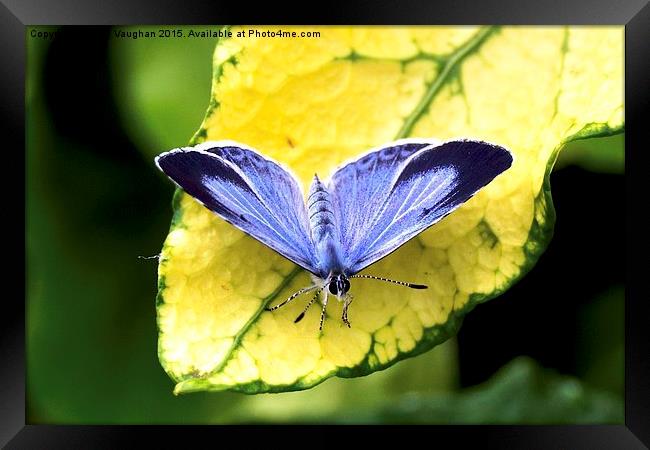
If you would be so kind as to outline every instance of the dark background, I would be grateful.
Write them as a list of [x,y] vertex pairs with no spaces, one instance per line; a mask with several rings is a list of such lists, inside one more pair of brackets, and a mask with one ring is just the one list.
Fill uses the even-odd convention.
[[[161,111],[160,123],[171,124],[179,117],[188,118],[159,142],[132,96],[135,91],[123,87],[140,69],[166,63],[153,48],[138,42],[138,50],[127,50],[128,43],[116,43],[109,28],[59,28],[60,34],[53,41],[31,41],[28,37],[27,151],[27,401],[28,423],[157,423],[266,421],[270,413],[246,396],[230,393],[206,393],[175,397],[170,394],[174,385],[157,362],[155,312],[156,260],[138,260],[137,256],[158,254],[170,224],[172,185],[155,170],[151,156],[175,146],[185,145],[201,121],[209,97],[210,57],[214,42],[202,42],[187,58],[200,56],[200,66],[177,64],[172,75],[153,71],[153,79],[170,80],[174,92],[167,92],[149,107]],[[571,380],[612,407],[615,414],[583,414],[593,401],[582,401],[580,413],[566,415],[565,421],[622,422],[623,371],[624,213],[623,136],[578,142],[565,149],[551,178],[557,217],[554,239],[531,272],[503,295],[468,313],[457,338],[441,353],[438,349],[384,371],[381,383],[367,384],[366,395],[403,397],[420,393],[433,422],[439,417],[436,412],[461,404],[461,396],[479,392],[479,388],[463,389],[486,381],[513,359],[525,355],[533,377],[532,389],[519,392],[516,399],[543,392],[552,380]],[[369,422],[400,421],[378,406],[369,413],[365,403],[345,397],[345,406],[365,412]],[[275,416],[278,421],[296,421],[295,394],[281,394],[276,406],[289,412]],[[314,390],[332,384],[343,398],[349,394],[344,385],[364,386],[364,380],[330,380]],[[342,417],[324,406],[320,421]],[[502,420],[488,412],[478,419],[488,423]],[[180,110],[185,103],[200,105],[191,111]],[[426,379],[426,368],[439,378]],[[182,89],[198,85],[191,93]]]

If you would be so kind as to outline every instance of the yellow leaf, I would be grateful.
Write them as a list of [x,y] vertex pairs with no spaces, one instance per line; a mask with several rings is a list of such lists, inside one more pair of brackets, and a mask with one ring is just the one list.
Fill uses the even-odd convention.
[[444,139],[466,137],[496,142],[515,153],[514,166],[455,212],[374,266],[367,272],[427,284],[432,288],[416,292],[365,280],[354,280],[351,291],[356,300],[350,310],[351,330],[340,321],[341,305],[330,301],[322,335],[318,333],[319,308],[312,308],[302,322],[292,323],[305,304],[298,300],[272,313],[263,311],[266,304],[275,304],[310,282],[308,274],[265,246],[235,229],[179,190],[174,197],[174,219],[160,259],[158,307],[159,355],[164,368],[177,383],[175,392],[232,389],[250,393],[306,389],[332,376],[362,376],[434,347],[456,333],[463,315],[477,304],[503,292],[532,267],[551,237],[554,218],[548,177],[559,149],[570,140],[619,132],[623,127],[623,27],[456,28],[450,27],[357,28],[322,27],[318,38],[233,38],[220,41],[215,51],[211,107],[193,142],[227,139],[240,141],[291,167],[299,175],[305,192],[315,171],[325,177],[341,162],[385,142],[408,136]]

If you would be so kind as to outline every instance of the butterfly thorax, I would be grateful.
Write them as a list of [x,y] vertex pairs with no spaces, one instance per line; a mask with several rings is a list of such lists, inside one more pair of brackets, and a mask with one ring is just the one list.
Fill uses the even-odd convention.
[[312,240],[314,244],[318,261],[318,265],[321,273],[321,277],[324,278],[333,272],[340,273],[344,272],[340,252],[340,239],[330,198],[330,194],[325,185],[315,176],[308,195],[307,202],[311,234]]

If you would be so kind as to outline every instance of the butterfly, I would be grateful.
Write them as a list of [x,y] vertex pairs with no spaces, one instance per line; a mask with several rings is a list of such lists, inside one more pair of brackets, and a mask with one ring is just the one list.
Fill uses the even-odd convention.
[[177,148],[156,156],[155,162],[159,169],[188,194],[221,218],[264,244],[312,274],[315,284],[299,290],[278,305],[264,309],[273,311],[287,304],[302,294],[315,291],[314,295],[294,322],[299,322],[324,290],[319,330],[322,330],[329,294],[343,302],[342,320],[349,328],[348,309],[353,297],[349,294],[351,278],[366,278],[392,283],[414,289],[427,289],[425,285],[358,273],[388,255],[459,207],[511,165],[514,159],[508,150],[498,145],[476,140],[460,139],[443,142],[425,139],[402,139],[371,150],[339,167],[327,181],[321,181],[316,173],[305,201],[298,178],[289,169],[243,144],[232,141],[209,141],[193,147]]

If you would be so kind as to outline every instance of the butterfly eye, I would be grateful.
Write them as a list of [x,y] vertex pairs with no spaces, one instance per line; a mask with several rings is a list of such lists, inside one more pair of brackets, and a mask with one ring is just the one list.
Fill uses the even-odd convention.
[[329,283],[328,288],[330,293],[334,295],[337,295],[338,293],[337,282],[335,281],[333,281]]
[[350,287],[350,282],[346,279],[344,279],[343,284],[343,293],[347,293],[349,291]]

